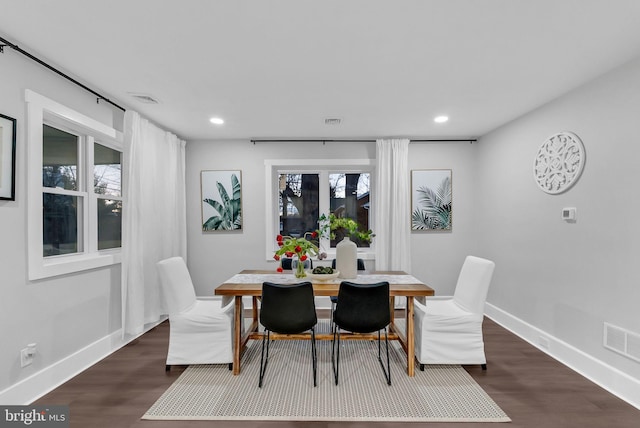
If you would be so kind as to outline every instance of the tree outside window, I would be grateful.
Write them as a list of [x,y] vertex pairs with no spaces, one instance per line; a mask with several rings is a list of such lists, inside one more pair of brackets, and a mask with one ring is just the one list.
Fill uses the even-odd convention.
[[[279,234],[300,238],[307,232],[312,232],[320,228],[319,219],[322,215],[320,208],[322,199],[328,203],[329,213],[338,219],[350,219],[356,222],[359,230],[364,231],[369,230],[370,184],[370,174],[366,172],[332,172],[323,175],[328,178],[328,186],[323,187],[329,190],[322,195],[320,181],[322,173],[279,173]],[[343,228],[338,228],[332,232],[333,237],[327,244],[332,248],[349,233]],[[351,236],[359,247],[369,247],[369,241]]]

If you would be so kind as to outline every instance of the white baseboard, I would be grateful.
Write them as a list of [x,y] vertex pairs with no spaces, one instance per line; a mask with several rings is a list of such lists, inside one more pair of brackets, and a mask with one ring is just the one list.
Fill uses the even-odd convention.
[[[4,405],[28,405],[119,349],[139,336],[123,339],[121,329],[120,329],[62,359],[0,392],[0,402]],[[146,326],[142,334],[161,323],[164,319]]]
[[485,307],[485,315],[511,332],[601,387],[637,408],[640,409],[640,381],[609,365],[560,340],[491,304],[487,303]]

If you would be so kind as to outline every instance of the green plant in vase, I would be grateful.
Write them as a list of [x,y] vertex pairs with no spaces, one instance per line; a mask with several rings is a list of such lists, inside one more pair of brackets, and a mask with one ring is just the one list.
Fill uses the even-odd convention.
[[336,239],[336,231],[340,231],[342,236],[347,236],[355,240],[359,240],[363,242],[371,243],[372,239],[375,235],[371,229],[365,231],[359,230],[359,225],[354,219],[343,217],[337,217],[333,214],[331,214],[327,217],[324,213],[318,218],[319,228],[317,231],[318,235],[323,238],[327,238],[332,240]]

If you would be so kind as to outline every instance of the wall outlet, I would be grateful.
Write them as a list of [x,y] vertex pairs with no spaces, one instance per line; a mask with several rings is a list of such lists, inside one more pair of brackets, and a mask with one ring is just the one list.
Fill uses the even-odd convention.
[[32,364],[36,351],[36,345],[34,342],[33,344],[29,344],[26,348],[22,349],[20,353],[21,367],[25,367]]
[[25,348],[21,350],[20,355],[21,363],[21,367],[25,367],[33,363],[33,356],[28,353],[29,352],[28,348]]

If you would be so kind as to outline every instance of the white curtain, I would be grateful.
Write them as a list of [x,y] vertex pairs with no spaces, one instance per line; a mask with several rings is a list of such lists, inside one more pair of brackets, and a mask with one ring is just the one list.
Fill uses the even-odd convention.
[[376,140],[376,169],[377,175],[374,205],[375,225],[375,234],[376,270],[400,270],[410,273],[411,269],[410,240],[410,194],[408,161],[409,139],[395,139],[383,140]]
[[157,321],[166,311],[161,299],[156,263],[160,260],[173,256],[181,256],[186,259],[185,143],[176,136],[159,128],[133,111],[126,111],[124,122],[124,163],[125,167],[124,184],[124,193],[126,200],[123,211],[122,284],[122,316],[123,336],[143,333],[144,324]]

